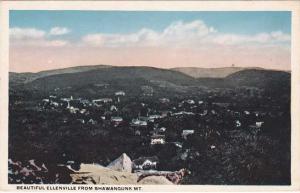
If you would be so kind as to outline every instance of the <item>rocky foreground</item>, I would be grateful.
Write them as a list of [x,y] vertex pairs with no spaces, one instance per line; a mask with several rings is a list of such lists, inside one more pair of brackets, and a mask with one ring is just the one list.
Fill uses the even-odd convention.
[[9,183],[41,184],[51,183],[60,184],[91,184],[114,185],[138,184],[143,185],[170,185],[179,184],[183,177],[187,174],[187,170],[183,169],[182,170],[173,172],[169,171],[145,170],[139,170],[132,174],[132,161],[124,152],[120,157],[115,160],[105,167],[97,164],[80,164],[80,167],[76,168],[73,164],[60,164],[54,169],[48,169],[44,163],[38,165],[34,160],[30,160],[27,165],[20,162],[14,162],[9,159]]

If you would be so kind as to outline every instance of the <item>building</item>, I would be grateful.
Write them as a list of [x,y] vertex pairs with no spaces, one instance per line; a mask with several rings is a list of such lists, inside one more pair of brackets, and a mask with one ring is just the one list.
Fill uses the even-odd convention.
[[151,143],[149,144],[153,145],[160,144],[165,144],[165,135],[161,134],[156,134],[154,133],[151,137]]
[[96,99],[92,100],[92,102],[97,104],[100,103],[108,103],[114,101],[110,98],[102,98],[100,99]]
[[159,119],[163,117],[160,115],[149,115],[148,120],[152,122],[156,121],[155,120],[155,119]]
[[97,124],[97,123],[98,122],[92,119],[88,119],[90,120],[86,123],[90,124],[94,124],[92,125]]
[[121,117],[111,117],[111,121],[113,122],[115,127],[119,125],[119,124],[123,122],[123,118]]
[[167,98],[161,98],[160,97],[159,102],[164,104],[165,103],[169,103],[171,101]]
[[149,144],[154,145],[161,144],[165,144],[165,139],[163,138],[153,138],[155,139],[151,139],[151,143]]
[[166,131],[166,128],[164,127],[162,127],[158,129],[159,130],[157,131],[162,133]]
[[264,123],[263,121],[258,121],[260,122],[256,122],[255,126],[256,124],[256,127],[261,128]]
[[131,122],[131,126],[147,126],[147,121],[145,121],[138,119],[133,119]]
[[123,91],[117,91],[119,92],[115,92],[115,96],[125,96],[125,92]]
[[110,108],[110,111],[118,111],[118,108],[114,105],[113,104]]
[[136,159],[132,161],[132,169],[135,170],[156,170],[159,163],[159,160],[157,156],[152,156],[154,157],[143,157]]
[[187,102],[185,103],[191,104],[189,105],[195,104],[195,101],[191,99],[189,99],[185,101]]
[[182,133],[182,137],[185,139],[187,139],[187,136],[194,134],[194,130],[183,130]]

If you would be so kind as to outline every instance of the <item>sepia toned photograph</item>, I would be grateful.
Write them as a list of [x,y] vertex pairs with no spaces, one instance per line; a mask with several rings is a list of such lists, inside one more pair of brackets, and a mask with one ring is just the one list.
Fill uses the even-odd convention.
[[7,180],[10,185],[54,184],[93,185],[183,185],[253,185],[292,186],[292,118],[291,114],[292,40],[292,11],[218,11],[116,10],[105,10],[9,10],[8,119],[8,137]]

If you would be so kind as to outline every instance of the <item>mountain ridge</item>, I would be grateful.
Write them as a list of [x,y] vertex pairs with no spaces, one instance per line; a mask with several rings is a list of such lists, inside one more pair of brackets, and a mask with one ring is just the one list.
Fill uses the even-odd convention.
[[[160,70],[173,71],[178,72],[184,74],[193,78],[224,78],[239,71],[255,69],[262,70],[282,71],[280,70],[266,69],[258,67],[246,67],[248,68],[240,67],[230,67],[212,68],[190,67],[179,67],[167,69],[147,66],[115,66],[100,64],[101,65],[81,66],[69,67],[65,68],[49,70],[42,71],[36,72],[20,72],[22,73],[14,72],[9,72],[10,81],[13,85],[31,82],[37,79],[49,76],[63,74],[67,74],[85,72],[94,70],[98,70],[108,68],[134,68],[132,69],[144,68]],[[282,72],[287,72],[286,70]]]

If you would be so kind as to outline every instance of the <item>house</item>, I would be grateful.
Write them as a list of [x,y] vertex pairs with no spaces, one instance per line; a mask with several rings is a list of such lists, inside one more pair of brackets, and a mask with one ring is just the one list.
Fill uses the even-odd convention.
[[263,127],[261,126],[265,123],[262,121],[258,121],[260,122],[256,122],[255,126],[256,124],[256,128],[257,126],[258,128]]
[[238,120],[235,121],[236,127],[240,127],[241,126],[241,122]]
[[42,101],[46,103],[49,103],[51,101],[48,99],[43,99]]
[[182,148],[182,143],[180,142],[170,142],[173,144],[177,147],[180,148]]
[[194,115],[196,114],[192,112],[180,111],[181,112],[173,113],[172,116],[176,116],[187,115]]
[[165,103],[169,103],[171,101],[167,98],[160,98],[159,101],[160,102],[164,104]]
[[80,99],[80,103],[84,106],[86,107],[87,106],[92,106],[92,105],[89,100],[85,99],[81,100]]
[[92,125],[97,124],[97,123],[98,122],[92,119],[88,119],[90,120],[86,123],[90,124],[94,124]]
[[204,110],[203,113],[199,113],[200,116],[206,116],[208,114],[208,110]]
[[68,108],[70,113],[74,114],[78,112],[79,112],[80,109],[79,108],[75,108],[72,106],[71,106]]
[[49,104],[55,106],[53,107],[58,107],[59,105],[59,103],[55,102],[50,101],[52,102]]
[[147,121],[145,121],[138,119],[133,119],[131,122],[131,126],[147,126]]
[[161,144],[165,144],[165,139],[163,138],[153,138],[155,139],[151,139],[151,143],[149,144],[154,145]]
[[114,105],[113,104],[110,108],[110,111],[118,111],[117,107]]
[[261,122],[255,122],[255,124],[249,126],[250,132],[254,134],[259,134],[257,133],[261,132],[261,128],[264,123],[265,122],[259,121]]
[[79,112],[82,114],[86,113],[88,111],[85,109],[81,109]]
[[71,100],[68,98],[62,98],[59,100],[69,102]]
[[141,131],[140,130],[136,130],[134,133],[135,135],[140,136],[141,135]]
[[125,96],[125,92],[123,91],[117,91],[119,92],[115,92],[115,96]]
[[251,113],[248,111],[244,111],[244,114],[249,115]]
[[159,119],[163,117],[160,115],[149,115],[148,120],[152,122],[154,122],[155,119]]
[[153,145],[160,144],[165,144],[165,135],[156,134],[154,133],[151,137],[151,143],[149,144]]
[[164,127],[162,127],[158,129],[158,132],[165,132],[166,130],[166,128]]
[[121,117],[111,117],[111,120],[115,122],[119,122],[123,121],[123,118]]
[[187,139],[187,136],[194,134],[194,130],[183,130],[182,133],[182,137],[185,139]]
[[187,99],[189,100],[184,101],[190,105],[195,104],[195,101],[191,99]]
[[123,122],[123,118],[121,117],[111,117],[111,123],[112,121],[115,127],[119,125],[119,124]]
[[134,171],[137,170],[156,170],[159,163],[159,160],[157,156],[152,156],[154,157],[141,157],[137,159],[133,160],[132,161],[132,168]]
[[91,101],[96,104],[101,103],[108,103],[114,101],[110,98],[103,98],[99,99],[95,99]]

